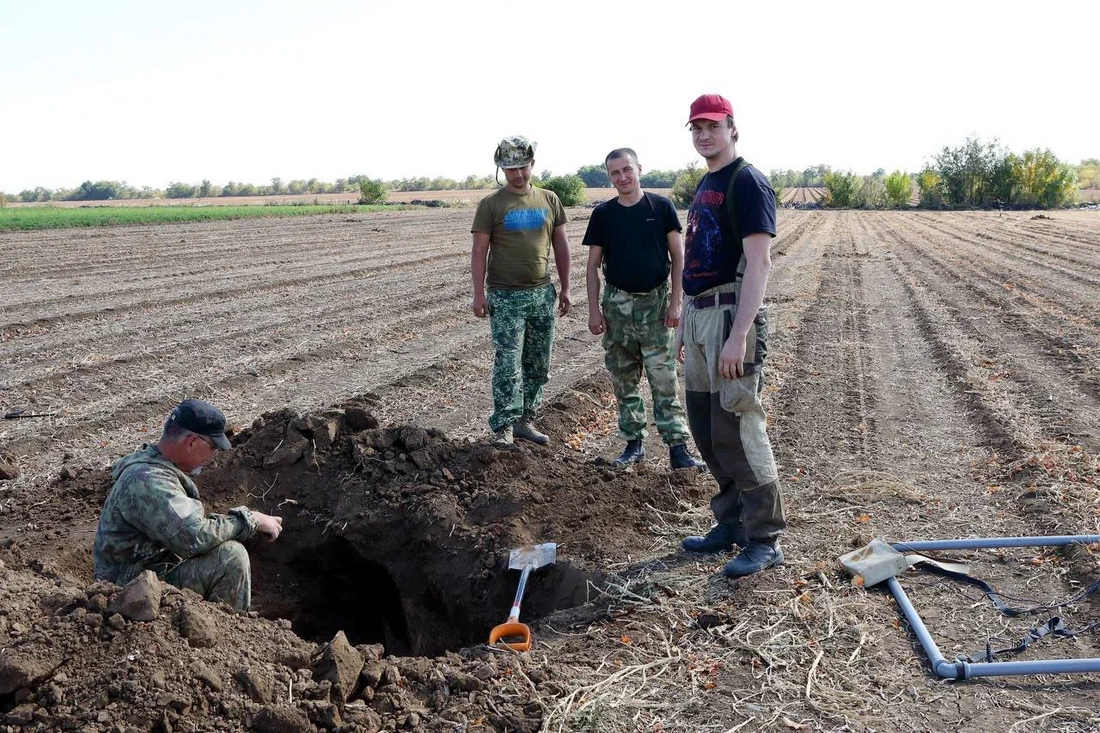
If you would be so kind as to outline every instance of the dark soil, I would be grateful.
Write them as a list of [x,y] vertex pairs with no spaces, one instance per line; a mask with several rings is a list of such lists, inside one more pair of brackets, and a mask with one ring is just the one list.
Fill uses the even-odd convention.
[[[0,657],[0,676],[29,659],[48,666],[0,691],[0,719],[34,729],[110,730],[122,721],[139,729],[195,730],[242,725],[274,730],[264,720],[307,720],[325,729],[354,721],[363,730],[404,726],[424,730],[454,730],[454,723],[479,720],[497,729],[537,730],[544,712],[534,693],[538,682],[508,709],[477,703],[478,693],[528,663],[527,678],[548,680],[549,671],[513,655],[503,658],[483,645],[490,629],[508,614],[519,572],[507,570],[508,549],[538,542],[558,542],[560,561],[531,575],[521,617],[538,631],[538,620],[554,615],[559,625],[587,624],[606,613],[594,600],[605,576],[601,565],[644,547],[652,509],[676,507],[665,470],[620,472],[575,453],[527,445],[499,449],[482,442],[448,440],[442,432],[411,426],[380,426],[373,413],[378,398],[368,395],[330,410],[300,416],[288,410],[265,414],[233,439],[237,447],[196,479],[209,511],[245,504],[284,517],[284,532],[277,542],[251,541],[254,610],[245,618],[203,602],[192,593],[166,589],[160,617],[151,622],[121,622],[105,612],[118,588],[91,582],[87,547],[75,553],[54,549],[69,519],[99,506],[110,487],[109,471],[75,470],[57,484],[36,514],[54,519],[6,544],[0,636],[19,637]],[[395,681],[359,679],[343,697],[323,683],[320,656],[338,633]],[[600,379],[548,408],[547,428],[559,444],[601,407],[588,393],[600,393],[607,385]],[[189,626],[212,627],[200,649],[180,637],[184,612],[198,616]],[[702,496],[695,471],[683,471],[676,481]]]

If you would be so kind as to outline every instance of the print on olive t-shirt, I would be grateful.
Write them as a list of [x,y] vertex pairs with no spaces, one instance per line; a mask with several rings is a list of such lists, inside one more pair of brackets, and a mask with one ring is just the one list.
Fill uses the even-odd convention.
[[548,267],[553,229],[566,223],[567,217],[558,197],[553,192],[533,187],[525,194],[518,194],[503,188],[479,202],[471,232],[490,235],[487,283],[489,288],[508,289],[529,289],[544,286],[550,282]]

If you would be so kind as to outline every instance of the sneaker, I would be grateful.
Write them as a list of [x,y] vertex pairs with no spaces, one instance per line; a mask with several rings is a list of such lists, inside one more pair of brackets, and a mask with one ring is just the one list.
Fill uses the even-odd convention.
[[750,575],[770,567],[783,564],[784,557],[778,543],[750,542],[736,558],[725,565],[722,573],[728,577],[740,577]]
[[743,527],[739,524],[720,524],[715,525],[705,536],[690,536],[685,538],[681,545],[684,550],[692,552],[709,553],[715,553],[728,551],[732,549],[734,545],[742,546],[747,544]]
[[506,425],[494,432],[494,436],[493,444],[497,446],[510,446],[514,444],[513,427],[512,425]]
[[646,454],[641,439],[635,439],[628,442],[622,454],[612,462],[613,466],[621,467],[643,462]]
[[670,457],[670,465],[672,469],[695,468],[701,471],[706,471],[707,467],[705,463],[695,458],[688,450],[686,445],[681,443],[670,447],[669,455]]
[[541,445],[546,445],[550,443],[550,437],[536,429],[527,418],[522,418],[516,422],[512,428],[512,432],[515,438],[524,440]]

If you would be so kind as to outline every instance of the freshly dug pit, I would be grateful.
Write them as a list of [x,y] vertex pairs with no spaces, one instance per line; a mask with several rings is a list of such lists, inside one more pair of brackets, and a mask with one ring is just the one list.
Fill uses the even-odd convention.
[[[416,517],[393,515],[325,530],[288,516],[280,542],[253,548],[253,605],[264,617],[288,619],[297,635],[320,643],[343,629],[352,645],[381,643],[388,653],[403,656],[433,656],[485,642],[491,628],[505,619],[512,603],[520,572],[507,570],[507,552],[499,558],[476,547],[463,547],[457,542],[440,543],[427,533]],[[530,578],[523,602],[522,619],[530,623],[560,609],[572,608],[588,600],[590,574],[562,563],[541,570]]]
[[[379,428],[368,411],[355,405],[303,418],[285,412],[264,416],[245,434],[229,465],[215,467],[203,475],[204,490],[237,497],[263,511],[284,517],[284,529],[277,543],[250,542],[253,571],[253,605],[264,617],[289,619],[295,632],[309,640],[324,641],[343,629],[352,644],[383,644],[389,654],[431,656],[485,642],[492,627],[506,619],[520,574],[507,568],[509,549],[555,539],[555,526],[529,526],[525,503],[514,489],[532,458],[528,453],[448,441],[442,433],[409,426]],[[562,561],[531,576],[520,619],[531,623],[553,612],[586,603],[599,576]],[[492,475],[501,470],[509,478],[499,481]],[[524,494],[538,493],[523,485]]]

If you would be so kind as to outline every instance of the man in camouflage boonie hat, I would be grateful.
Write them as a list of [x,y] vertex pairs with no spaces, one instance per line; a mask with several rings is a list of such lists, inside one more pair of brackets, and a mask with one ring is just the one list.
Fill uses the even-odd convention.
[[[536,144],[519,135],[502,139],[494,152],[494,163],[505,172],[507,185],[479,202],[472,227],[473,243],[472,252],[473,314],[480,318],[489,317],[495,356],[492,384],[494,410],[489,420],[497,444],[508,445],[516,438],[540,444],[549,443],[549,437],[537,430],[531,422],[540,404],[549,369],[554,331],[554,300],[562,317],[570,310],[569,274],[570,270],[569,245],[565,229],[567,216],[557,194],[530,184]],[[560,293],[551,284],[548,263],[552,249],[561,285]]]
[[499,184],[499,169],[513,169],[522,168],[534,162],[534,155],[537,144],[522,136],[511,136],[503,139],[498,146],[494,154],[494,162],[497,167],[496,179]]
[[178,587],[191,589],[210,601],[222,601],[241,613],[249,609],[251,592],[249,555],[241,543],[258,533],[274,541],[282,530],[282,519],[242,507],[233,508],[225,515],[205,515],[193,478],[217,451],[232,448],[225,434],[225,418],[221,411],[209,402],[189,398],[178,405],[167,418],[160,440],[116,461],[112,473],[114,484],[103,506],[94,546],[94,578],[124,585],[146,570],[152,570],[162,579]]

